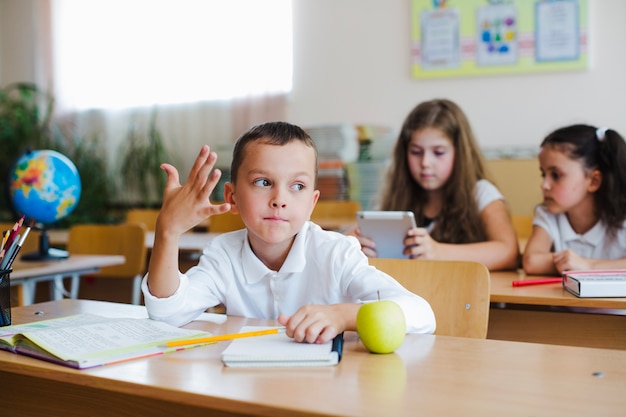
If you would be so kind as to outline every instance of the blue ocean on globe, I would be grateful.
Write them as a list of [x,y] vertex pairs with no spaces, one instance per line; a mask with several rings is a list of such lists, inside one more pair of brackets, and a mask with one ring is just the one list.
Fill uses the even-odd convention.
[[10,174],[10,190],[12,205],[17,212],[44,224],[56,222],[70,214],[78,204],[81,193],[81,180],[77,169],[71,160],[61,153],[51,150],[36,150],[25,153],[15,164]]

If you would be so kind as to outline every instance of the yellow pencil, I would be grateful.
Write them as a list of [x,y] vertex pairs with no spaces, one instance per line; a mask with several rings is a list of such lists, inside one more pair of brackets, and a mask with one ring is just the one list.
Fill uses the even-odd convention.
[[284,330],[284,328],[272,328],[270,329],[240,333],[226,334],[206,337],[202,338],[181,340],[171,341],[166,343],[166,347],[175,347],[188,345],[193,344],[197,344],[210,343],[248,337],[276,334]]
[[0,247],[0,249],[4,249],[6,243],[11,232],[11,230],[7,230],[2,240]]

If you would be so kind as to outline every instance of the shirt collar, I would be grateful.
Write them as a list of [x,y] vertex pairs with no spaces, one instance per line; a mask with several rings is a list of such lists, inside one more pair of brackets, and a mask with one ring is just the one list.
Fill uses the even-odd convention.
[[[246,231],[241,251],[242,267],[245,279],[248,284],[253,284],[259,282],[268,274],[275,274],[275,272],[266,267],[254,253],[250,245],[248,237],[248,232]],[[305,245],[307,233],[309,229],[309,222],[305,222],[300,231],[296,234],[295,239],[286,259],[279,272],[281,274],[302,272],[306,265],[306,245]]]
[[605,239],[607,231],[605,226],[600,220],[587,232],[581,235],[577,234],[572,228],[566,215],[562,214],[559,218],[559,229],[564,242],[576,241],[581,239],[597,247]]

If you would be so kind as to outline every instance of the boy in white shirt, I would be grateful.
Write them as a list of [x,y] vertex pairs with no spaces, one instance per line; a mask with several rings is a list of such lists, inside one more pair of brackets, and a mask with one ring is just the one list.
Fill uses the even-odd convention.
[[[431,333],[435,330],[435,318],[429,304],[422,298],[408,291],[389,276],[371,266],[355,238],[323,230],[309,219],[320,193],[315,189],[317,176],[317,151],[313,140],[299,127],[283,122],[272,122],[256,126],[240,137],[235,146],[231,168],[231,181],[225,184],[225,203],[213,204],[208,200],[222,173],[218,169],[213,170],[217,156],[205,145],[201,150],[184,185],[180,185],[178,171],[168,163],[162,166],[168,176],[163,203],[156,225],[154,245],[147,274],[141,286],[150,317],[182,326],[210,307],[224,303],[228,314],[277,320],[286,327],[286,334],[299,342],[324,343],[345,330],[356,330],[356,314],[362,302],[379,298],[396,301],[404,311],[408,332]],[[218,236],[206,246],[198,264],[185,274],[178,272],[178,239],[180,235],[210,216],[229,211],[240,214],[247,228]]]

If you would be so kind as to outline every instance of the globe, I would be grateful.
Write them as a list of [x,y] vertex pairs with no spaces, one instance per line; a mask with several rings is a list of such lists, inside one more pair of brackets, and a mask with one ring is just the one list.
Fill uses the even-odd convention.
[[[64,218],[70,214],[78,204],[82,190],[80,177],[76,167],[69,158],[58,152],[51,150],[35,150],[26,152],[16,161],[9,174],[9,191],[12,207],[19,215],[23,215],[39,223],[48,224],[53,223]],[[59,258],[67,257],[67,253],[48,247],[47,234],[43,232],[40,241],[40,252],[38,256],[34,256],[33,259]]]

